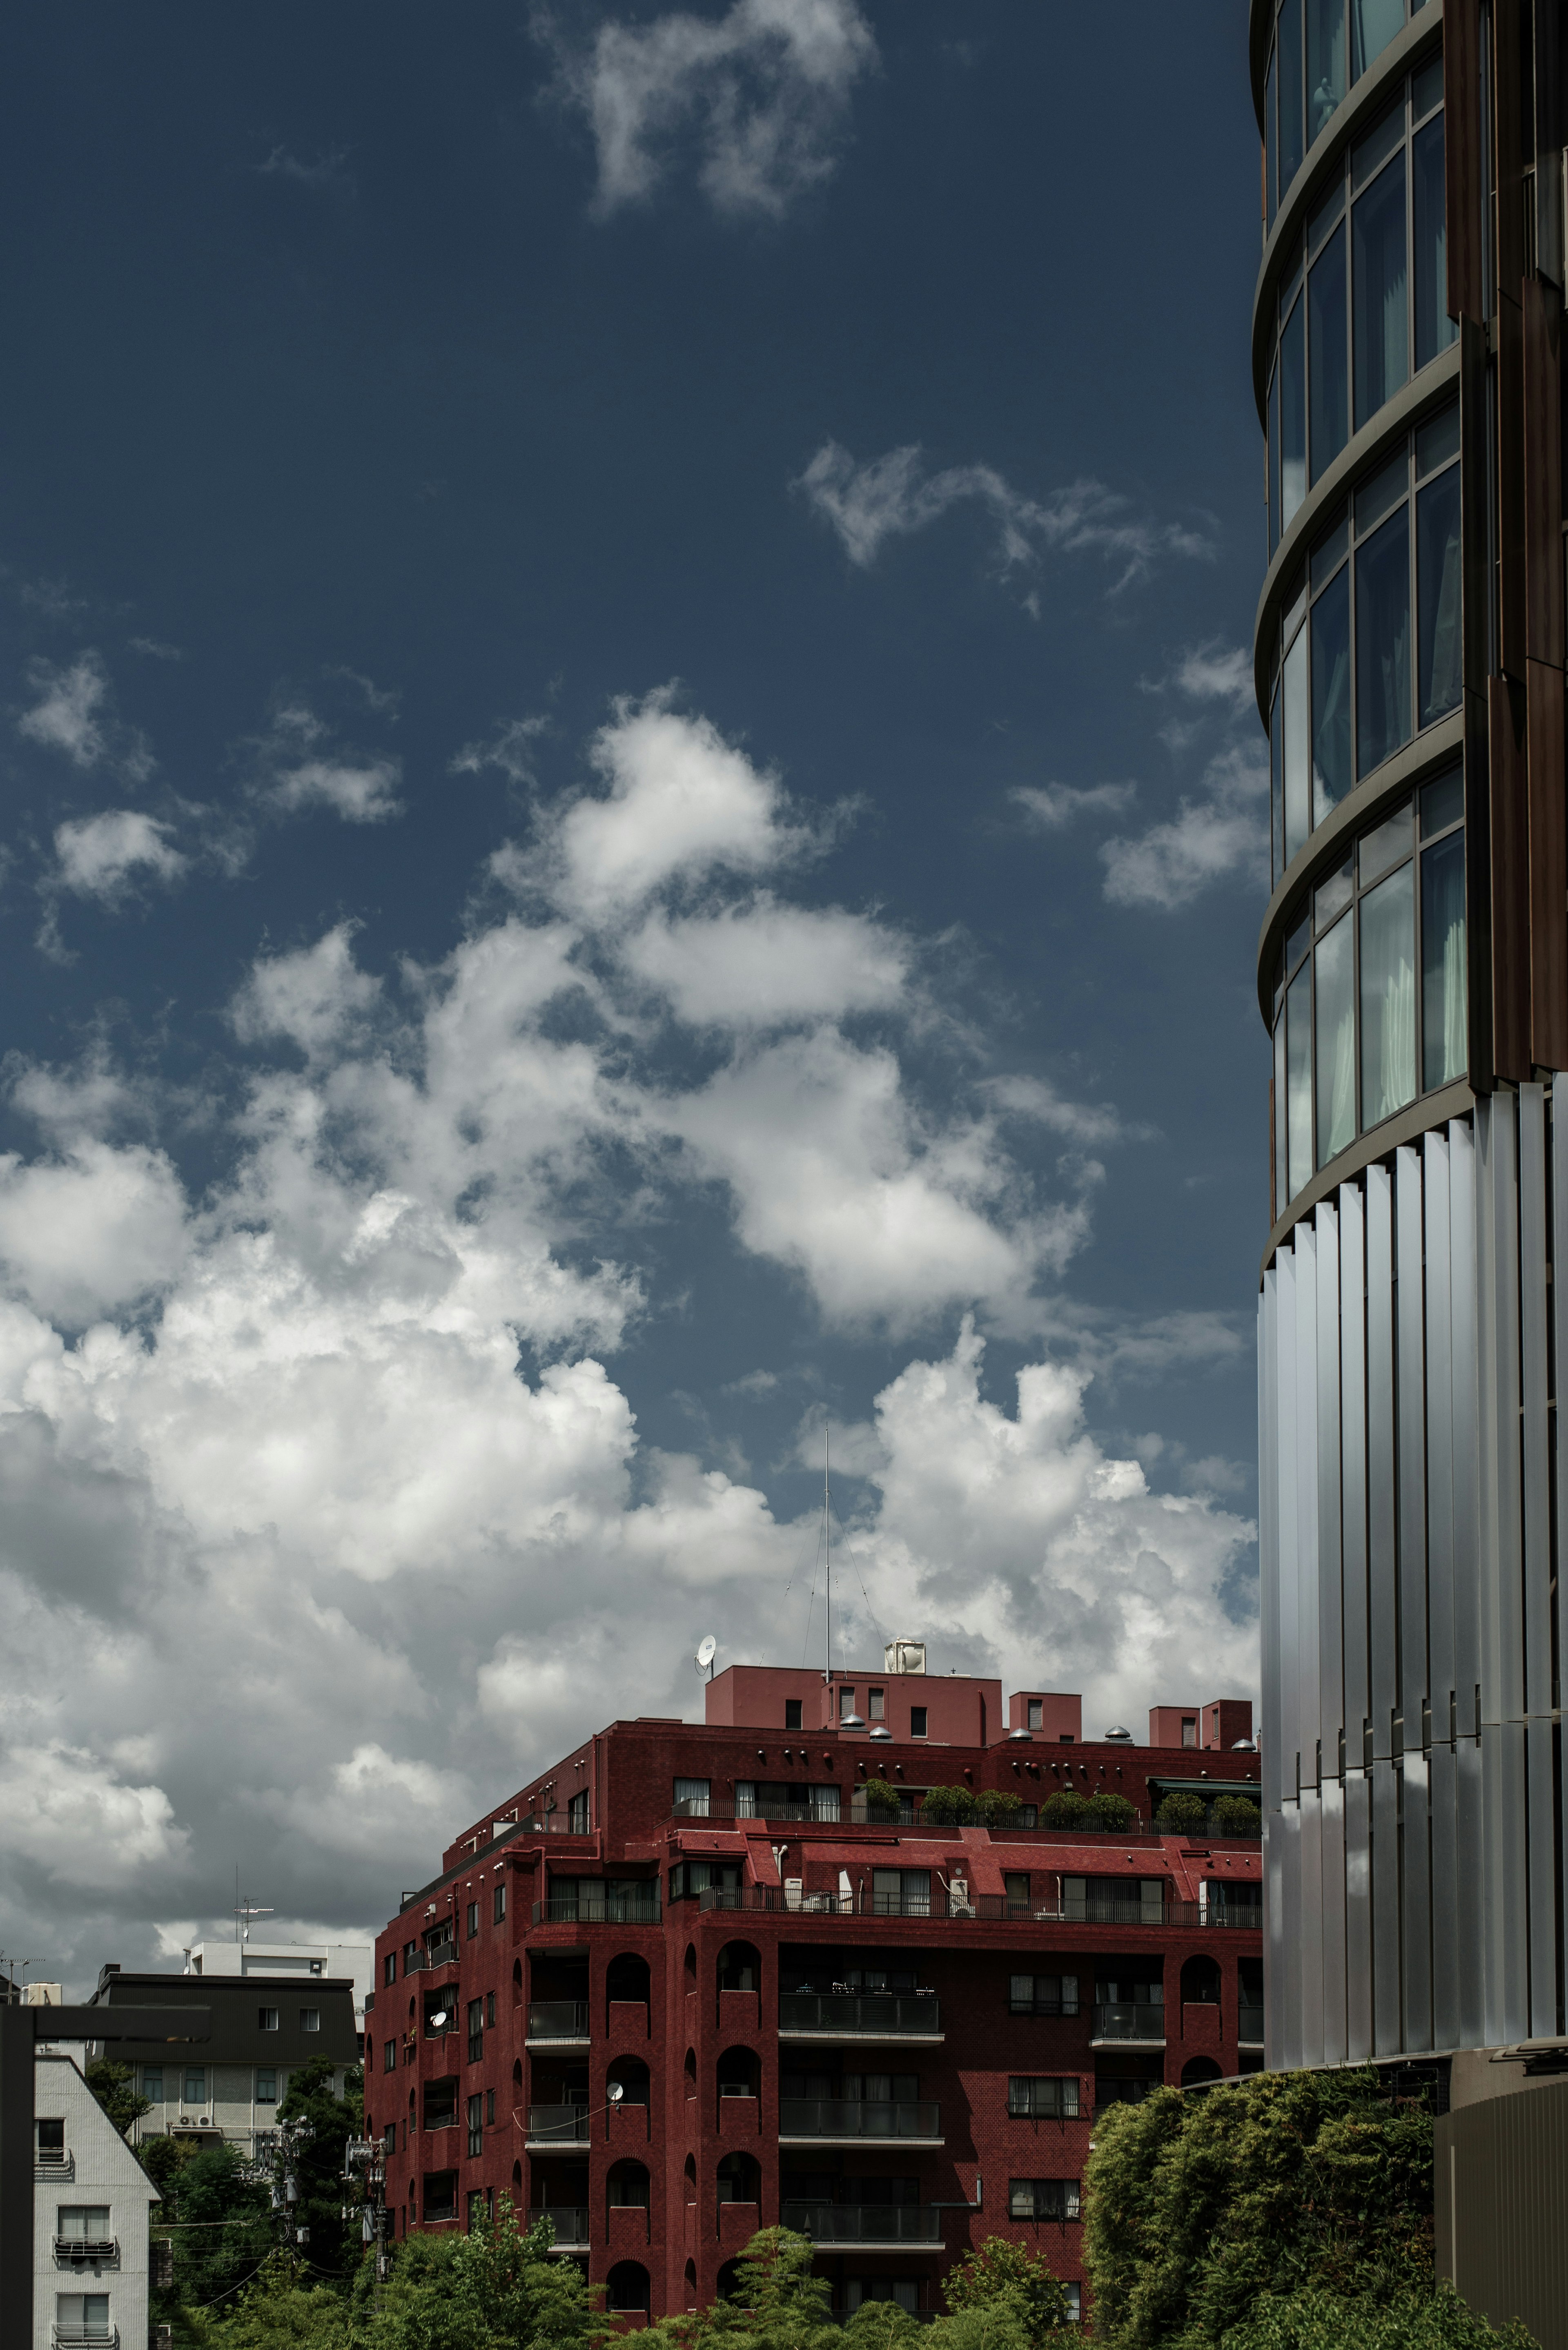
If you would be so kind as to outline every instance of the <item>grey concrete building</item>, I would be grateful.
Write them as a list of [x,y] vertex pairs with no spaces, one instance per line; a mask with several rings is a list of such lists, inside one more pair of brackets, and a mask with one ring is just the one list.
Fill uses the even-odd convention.
[[35,2060],[35,2126],[33,2350],[142,2350],[149,2338],[150,2211],[160,2197],[134,2154],[106,2116],[70,2054],[41,2049]]
[[341,2093],[348,2072],[358,2060],[352,1980],[322,1976],[275,1978],[210,1973],[131,1973],[105,1966],[91,2005],[196,2006],[211,2010],[211,2039],[201,2048],[135,2054],[136,2085],[151,2108],[132,2128],[134,2142],[166,2134],[251,2146],[257,2135],[271,2130],[292,2074],[317,2056],[332,2062],[334,2086]]

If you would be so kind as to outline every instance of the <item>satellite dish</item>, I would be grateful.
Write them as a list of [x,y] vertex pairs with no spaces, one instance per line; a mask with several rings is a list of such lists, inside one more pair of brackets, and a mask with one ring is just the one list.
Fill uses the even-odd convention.
[[433,2014],[431,2019],[431,2028],[438,2030],[443,2028],[448,2019],[448,2012],[443,2010]]
[[703,1637],[700,1643],[695,1659],[696,1669],[700,1671],[710,1669],[716,1652],[717,1641],[712,1635]]
[[624,2095],[624,2085],[619,2083],[611,2083],[607,2085],[607,2094],[610,2105],[616,2105],[622,2101]]

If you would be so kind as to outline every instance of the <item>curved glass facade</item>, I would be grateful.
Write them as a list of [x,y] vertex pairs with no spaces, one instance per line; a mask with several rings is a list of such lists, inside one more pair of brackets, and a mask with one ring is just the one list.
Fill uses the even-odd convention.
[[1264,165],[1266,219],[1270,228],[1309,149],[1351,88],[1403,29],[1409,16],[1420,15],[1422,0],[1278,0],[1271,36],[1265,85]]
[[1310,493],[1350,440],[1407,381],[1453,345],[1458,328],[1447,313],[1442,66],[1440,57],[1409,78],[1377,122],[1346,151],[1337,177],[1317,203],[1281,275],[1267,397],[1269,555]]

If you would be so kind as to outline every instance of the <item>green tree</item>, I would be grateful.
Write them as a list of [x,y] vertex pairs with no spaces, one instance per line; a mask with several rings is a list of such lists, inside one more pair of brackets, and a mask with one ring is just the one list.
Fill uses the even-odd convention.
[[1472,2312],[1445,2282],[1439,2281],[1429,2294],[1400,2293],[1387,2303],[1352,2302],[1310,2288],[1285,2297],[1262,2296],[1247,2321],[1225,2333],[1220,2350],[1537,2350],[1533,2338],[1517,2320],[1496,2331],[1485,2318]]
[[1023,1797],[1010,1791],[984,1790],[976,1798],[978,1819],[990,1829],[1003,1828],[1014,1825],[1023,1808]]
[[881,1778],[869,1778],[863,1788],[868,1816],[898,1819],[900,1809],[900,1798],[898,1789]]
[[269,2256],[255,2277],[231,2304],[231,2314],[220,2316],[205,2336],[214,2350],[348,2350],[352,2338],[349,2309],[344,2297],[326,2285],[310,2283],[306,2265],[281,2250]]
[[137,2093],[134,2086],[134,2068],[130,2064],[100,2058],[87,2064],[85,2074],[87,2085],[119,2133],[124,2137],[134,2122],[151,2109],[151,2101]]
[[1207,1806],[1201,1795],[1187,1791],[1176,1791],[1165,1795],[1156,1816],[1156,1825],[1164,1833],[1172,1835],[1201,1832],[1207,1820]]
[[1261,1832],[1262,1815],[1258,1805],[1249,1798],[1233,1794],[1223,1794],[1217,1799],[1212,1809],[1216,1832],[1229,1835],[1252,1835]]
[[172,2324],[180,2340],[203,2339],[196,2312],[223,2305],[257,2272],[277,2243],[270,2192],[234,2147],[225,2143],[202,2148],[188,2141],[161,2136],[143,2142],[138,2152],[162,2200],[151,2212],[151,2235],[173,2244],[173,2287],[156,2289],[151,2296],[153,2322]]
[[553,2231],[547,2220],[520,2230],[509,2196],[499,2196],[493,2225],[481,2213],[469,2233],[411,2236],[396,2247],[391,2279],[382,2290],[378,2312],[370,2262],[363,2263],[354,2284],[355,2339],[369,2350],[590,2350],[607,2333],[596,2312],[597,2288],[587,2287],[577,2262],[550,2257]]
[[298,2193],[295,2224],[308,2227],[308,2250],[312,2266],[320,2272],[348,2281],[362,2257],[360,2229],[357,2210],[345,2222],[344,2149],[348,2139],[361,2131],[363,2108],[363,2074],[358,2065],[347,2069],[344,2095],[337,2095],[333,2085],[335,2067],[329,2058],[317,2057],[291,2074],[285,2095],[275,2109],[278,2125],[304,2125],[293,2158]]
[[1038,1814],[1041,1825],[1052,1828],[1074,1829],[1090,1825],[1088,1799],[1075,1791],[1059,1790],[1047,1796],[1040,1807]]
[[[992,2236],[977,2250],[965,2254],[947,2275],[943,2292],[954,2318],[964,2323],[946,2328],[946,2350],[981,2350],[988,2340],[1015,2338],[1030,2350],[1046,2335],[1073,2322],[1067,2295],[1043,2256],[1031,2252],[1025,2244]],[[999,2321],[1005,2332],[996,2338],[986,2332],[987,2321]]]
[[1133,1831],[1139,1825],[1137,1808],[1126,1795],[1113,1790],[1101,1790],[1086,1799],[1087,1818],[1085,1825],[1120,1834]]
[[978,1811],[977,1799],[971,1791],[962,1786],[939,1786],[927,1789],[922,1802],[921,1815],[924,1820],[939,1825],[960,1825],[971,1824],[976,1819]]

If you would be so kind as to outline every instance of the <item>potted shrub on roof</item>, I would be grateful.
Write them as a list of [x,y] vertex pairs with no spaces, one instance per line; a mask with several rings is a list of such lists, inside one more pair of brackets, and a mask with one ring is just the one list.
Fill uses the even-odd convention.
[[1089,1803],[1087,1798],[1073,1790],[1058,1790],[1048,1796],[1041,1805],[1038,1815],[1041,1825],[1049,1828],[1075,1829],[1089,1825]]
[[1189,1835],[1202,1832],[1206,1823],[1208,1807],[1200,1795],[1189,1791],[1176,1790],[1165,1794],[1156,1816],[1156,1825],[1162,1833],[1169,1835]]
[[899,1818],[900,1800],[898,1789],[881,1778],[870,1778],[866,1782],[862,1792],[865,1797],[867,1818],[896,1821]]
[[1218,1797],[1213,1807],[1214,1832],[1226,1835],[1250,1835],[1261,1833],[1262,1824],[1261,1811],[1255,1802],[1242,1795],[1228,1794]]
[[926,1791],[921,1806],[921,1819],[935,1825],[949,1826],[970,1825],[977,1819],[979,1807],[975,1794],[962,1785],[931,1787]]

